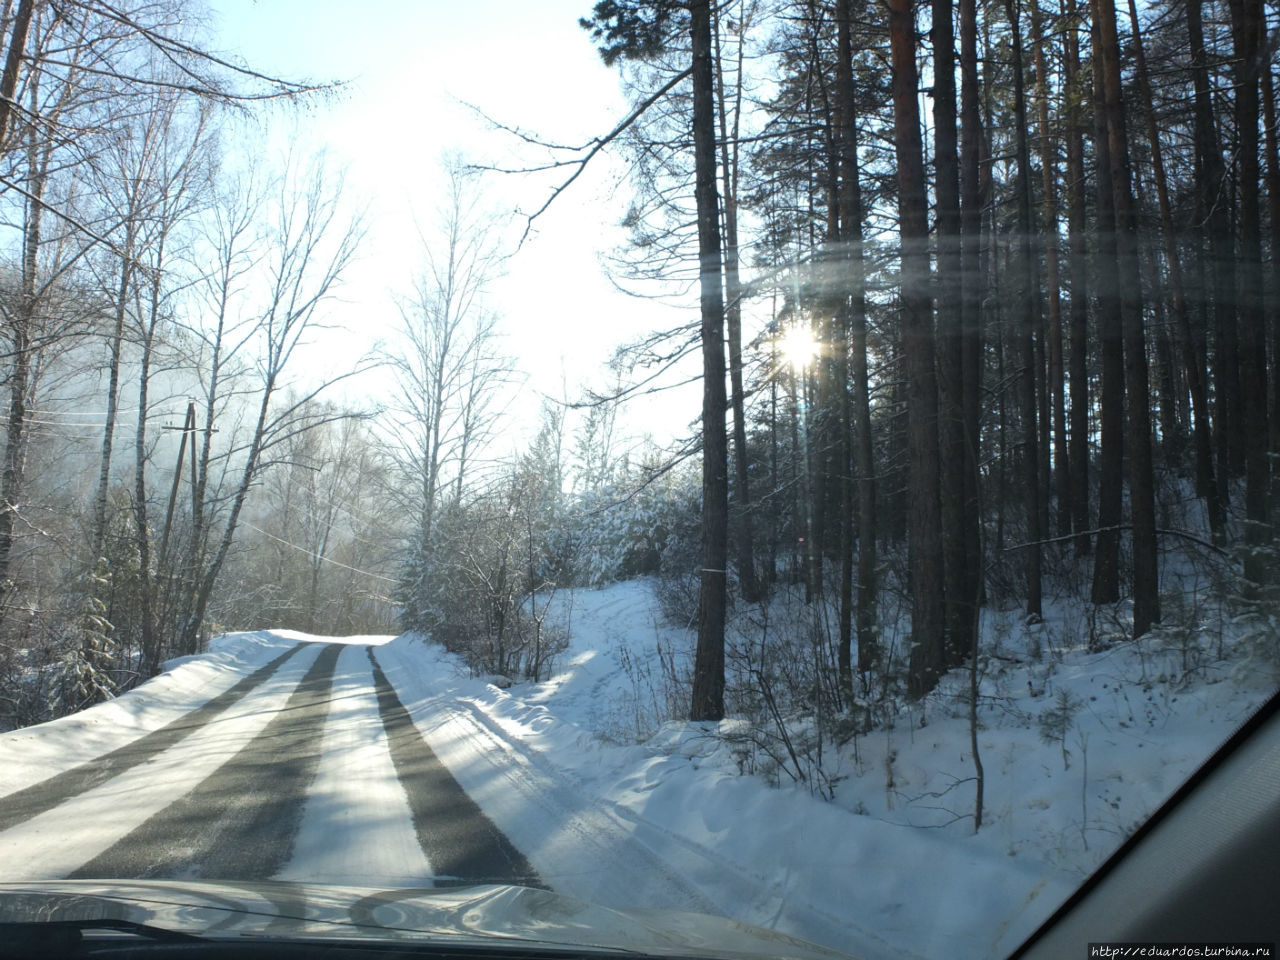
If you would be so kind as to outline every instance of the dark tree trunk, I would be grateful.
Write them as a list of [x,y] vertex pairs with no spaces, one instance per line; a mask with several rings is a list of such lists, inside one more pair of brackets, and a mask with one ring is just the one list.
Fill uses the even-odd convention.
[[1089,555],[1092,543],[1091,537],[1083,531],[1090,530],[1089,462],[1089,339],[1088,326],[1089,270],[1086,227],[1085,177],[1082,110],[1083,90],[1079,88],[1079,42],[1075,0],[1067,0],[1067,26],[1064,73],[1067,92],[1066,145],[1070,299],[1069,310],[1070,369],[1069,462],[1071,475],[1070,505],[1077,557]]
[[1071,532],[1070,485],[1070,469],[1067,436],[1061,290],[1059,258],[1057,188],[1057,154],[1049,117],[1050,96],[1047,61],[1044,50],[1044,29],[1038,0],[1031,0],[1033,44],[1033,62],[1036,75],[1037,116],[1040,138],[1044,223],[1040,234],[1043,238],[1047,289],[1047,381],[1051,407],[1049,420],[1042,421],[1048,434],[1048,424],[1052,423],[1053,463],[1053,486],[1056,502],[1057,534],[1064,537]]
[[12,587],[11,566],[15,520],[26,494],[26,460],[31,394],[35,355],[38,348],[34,334],[40,299],[40,287],[37,276],[42,235],[43,197],[47,181],[48,153],[42,158],[34,126],[27,126],[27,149],[31,195],[25,211],[21,273],[21,289],[17,308],[10,320],[11,367],[8,373],[9,397],[4,466],[0,479],[0,612],[4,611]]
[[[739,518],[736,542],[739,589],[743,599],[752,602],[760,600],[762,592],[755,567],[753,517],[749,478],[749,464],[745,420],[745,397],[742,354],[742,286],[740,282],[737,221],[738,129],[741,112],[741,94],[742,44],[739,43],[738,82],[736,86],[732,126],[729,122],[726,89],[720,56],[716,56],[716,66],[722,163],[724,243],[724,275],[727,300],[725,314],[727,326],[735,476],[734,503]],[[719,30],[715,35],[719,44]]]
[[1238,141],[1239,221],[1239,244],[1238,307],[1245,475],[1245,576],[1256,585],[1272,580],[1268,547],[1272,537],[1269,517],[1270,475],[1268,455],[1266,340],[1263,297],[1261,242],[1259,140],[1260,44],[1263,17],[1261,0],[1230,0],[1236,81],[1235,114]]
[[[810,598],[821,596],[825,588],[823,558],[837,548],[844,523],[831,523],[833,514],[838,514],[848,469],[839,465],[847,459],[846,432],[843,422],[847,381],[843,371],[844,340],[841,325],[843,317],[843,286],[837,278],[843,269],[845,259],[839,247],[840,137],[839,104],[834,102],[823,71],[817,71],[815,89],[824,142],[823,159],[814,165],[824,198],[825,228],[821,235],[822,249],[815,251],[818,292],[813,330],[818,351],[812,366],[813,403],[809,407],[808,441],[809,489],[811,526],[808,544]],[[821,63],[823,53],[818,40],[823,19],[814,0],[810,0],[809,44],[812,63]],[[819,195],[816,188],[811,195],[811,202]]]
[[724,713],[724,634],[725,630],[728,505],[724,323],[718,201],[716,187],[716,158],[713,75],[709,0],[692,0],[690,5],[692,50],[693,128],[700,278],[701,332],[703,363],[703,489],[699,632],[693,679],[691,721],[720,720]]
[[973,642],[973,596],[967,571],[966,533],[964,392],[961,218],[958,151],[956,122],[955,51],[952,0],[932,0],[932,34],[934,54],[934,78],[933,113],[935,140],[935,179],[937,244],[938,431],[940,440],[940,489],[948,668],[962,664],[971,653]]
[[[1271,361],[1269,372],[1271,387],[1271,406],[1269,411],[1270,447],[1273,451],[1280,448],[1280,130],[1278,124],[1273,72],[1269,67],[1260,70],[1266,162],[1266,191],[1268,199],[1271,270],[1271,294],[1263,312],[1271,317]],[[1265,18],[1258,28],[1262,31],[1260,46],[1262,50],[1269,50]]]
[[1133,636],[1141,636],[1160,620],[1158,569],[1148,375],[1143,314],[1136,208],[1132,191],[1114,4],[1113,0],[1097,0],[1102,59],[1112,193],[1116,219],[1116,266],[1123,337],[1125,392],[1127,397],[1126,437],[1132,534],[1133,592]]
[[[852,71],[852,42],[850,0],[837,0],[839,57],[837,79],[842,119],[840,216],[842,241],[846,255],[848,295],[844,301],[845,328],[848,345],[849,388],[843,392],[847,406],[846,427],[852,441],[852,477],[856,478],[856,494],[846,482],[846,514],[857,517],[856,608],[857,670],[864,675],[874,667],[879,657],[875,630],[877,588],[876,563],[876,487],[867,359],[867,315],[862,198],[858,152],[857,114]],[[848,667],[847,690],[852,695],[852,666],[850,625],[842,613],[840,649],[842,680]],[[842,570],[842,607],[852,599],[854,572]],[[841,560],[848,566],[853,560],[847,550]]]
[[1116,274],[1116,226],[1110,166],[1110,151],[1104,102],[1103,73],[1098,40],[1096,2],[1093,23],[1093,93],[1097,198],[1097,241],[1093,273],[1097,302],[1097,325],[1102,359],[1100,402],[1101,451],[1099,461],[1098,527],[1091,595],[1094,604],[1114,603],[1119,599],[1120,553],[1120,530],[1123,490],[1124,399],[1124,363],[1119,290]]
[[1210,528],[1215,537],[1220,535],[1224,519],[1214,477],[1205,374],[1205,359],[1199,347],[1199,339],[1193,335],[1177,238],[1159,134],[1157,129],[1151,88],[1135,0],[1128,0],[1139,86],[1147,119],[1147,135],[1152,155],[1152,172],[1156,186],[1170,287],[1173,299],[1174,320],[1194,416],[1193,434],[1196,457],[1196,493],[1205,498]]
[[1011,25],[1012,65],[1014,80],[1014,127],[1017,178],[1016,199],[1017,215],[1016,266],[1012,273],[1016,287],[1014,300],[1017,304],[1018,389],[1021,424],[1021,452],[1026,522],[1026,614],[1036,618],[1042,617],[1042,499],[1036,373],[1037,368],[1034,334],[1039,325],[1040,312],[1034,284],[1035,260],[1031,239],[1033,231],[1030,163],[1018,0],[1007,0],[1006,7]]
[[981,170],[986,151],[980,105],[980,87],[977,68],[977,21],[976,0],[960,0],[961,140],[960,156],[961,232],[962,383],[964,458],[963,462],[966,584],[964,593],[975,604],[982,601],[984,557],[982,553],[979,461],[983,379],[985,370],[983,340],[983,303],[988,285],[982,252],[984,191]]
[[7,152],[7,144],[12,117],[12,111],[17,92],[19,72],[24,55],[32,18],[36,4],[34,0],[21,0],[15,16],[3,74],[0,78],[0,152]]
[[[778,442],[780,431],[777,413],[778,409],[778,377],[770,377],[769,385],[770,393],[770,420],[769,437],[770,489],[775,492],[781,489]],[[777,561],[780,533],[780,498],[774,494],[768,498],[768,548],[766,560],[766,582],[771,585],[777,583]],[[776,339],[771,339],[770,369],[777,370],[779,362]],[[775,319],[777,314],[775,302],[772,314]]]
[[1213,357],[1214,417],[1213,426],[1217,458],[1216,477],[1219,501],[1224,510],[1228,500],[1228,481],[1240,474],[1242,413],[1235,290],[1236,263],[1230,229],[1226,174],[1216,127],[1202,22],[1202,0],[1187,0],[1186,13],[1194,94],[1194,136],[1198,171],[1197,220],[1207,226],[1208,268],[1213,305],[1213,327],[1215,342]]
[[901,250],[901,346],[907,382],[908,455],[911,498],[908,525],[913,619],[908,685],[911,696],[921,697],[935,686],[946,665],[939,475],[938,408],[932,304],[929,280],[928,223],[915,54],[914,3],[910,0],[889,0],[895,151],[898,173]]
[[25,494],[25,468],[27,423],[32,354],[32,339],[30,335],[30,319],[34,304],[28,307],[25,293],[18,314],[9,320],[11,365],[9,372],[9,396],[4,467],[0,482],[4,485],[0,489],[0,610],[3,610],[11,590],[10,571],[15,520]]

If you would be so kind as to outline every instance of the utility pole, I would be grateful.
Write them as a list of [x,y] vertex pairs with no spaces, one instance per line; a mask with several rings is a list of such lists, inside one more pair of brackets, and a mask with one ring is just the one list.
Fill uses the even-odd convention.
[[176,504],[176,500],[184,467],[184,461],[189,445],[190,453],[190,480],[192,495],[193,520],[198,509],[196,502],[197,479],[196,458],[196,407],[195,400],[189,398],[185,419],[182,427],[165,426],[166,430],[182,430],[182,436],[176,464],[159,554],[159,563],[162,568],[166,558],[169,538]]

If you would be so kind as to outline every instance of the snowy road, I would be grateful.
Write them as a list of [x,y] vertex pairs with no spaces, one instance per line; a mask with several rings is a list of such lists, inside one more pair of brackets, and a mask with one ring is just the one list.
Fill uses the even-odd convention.
[[218,670],[209,657],[183,663],[135,692],[76,716],[0,737],[0,761],[8,769],[10,790],[0,797],[0,880],[173,878],[249,882],[267,879],[385,887],[502,883],[547,887],[595,904],[773,917],[782,909],[837,939],[839,920],[788,899],[768,880],[595,794],[578,776],[524,742],[526,735],[467,694],[478,682],[462,679],[440,649],[411,642],[327,641],[265,631]]
[[428,884],[498,882],[543,885],[526,859],[468,796],[423,739],[377,662],[372,647],[356,644],[299,643],[277,655],[207,702],[132,740],[0,798],[0,876],[5,879],[72,878],[200,878],[226,880],[299,879]]
[[[790,934],[873,960],[937,956],[1004,957],[1077,887],[1081,877],[1273,691],[1270,672],[1243,673],[1232,659],[1204,667],[1204,678],[1161,690],[1137,679],[1179,670],[1187,649],[1176,635],[1141,646],[1089,649],[1077,622],[1058,617],[1055,636],[1068,643],[1053,663],[992,667],[981,734],[987,806],[980,834],[966,820],[971,762],[968,713],[945,701],[901,709],[897,721],[825,756],[836,800],[826,801],[748,753],[723,731],[679,720],[673,678],[696,637],[663,621],[652,583],[630,581],[561,596],[555,610],[570,638],[549,680],[499,688],[441,647],[416,636],[331,638],[277,630],[227,634],[126,695],[69,717],[0,735],[0,881],[149,877],[205,878],[288,892],[307,882],[388,889],[479,882],[535,884],[595,905],[715,914]],[[1081,703],[1074,740],[1047,743],[1040,722],[1055,705],[1023,690],[1051,676],[1058,692]],[[1026,629],[1015,610],[1003,621],[1011,637]]]
[[[971,736],[965,721],[934,713],[927,728],[915,721],[856,742],[860,755],[833,758],[843,799],[828,804],[801,785],[742,775],[734,745],[697,724],[659,720],[671,712],[665,664],[690,638],[660,623],[650,585],[632,581],[565,598],[572,639],[550,680],[502,689],[473,674],[459,658],[417,637],[314,637],[288,631],[258,631],[216,637],[208,653],[170,663],[165,672],[125,695],[70,717],[0,735],[0,882],[69,878],[202,878],[227,882],[281,881],[281,892],[307,882],[386,889],[491,882],[541,886],[599,906],[700,912],[752,923],[876,960],[940,955],[1005,956],[1079,881],[1052,861],[1080,830],[1082,763],[1059,778],[1058,746],[1044,747],[1032,720],[1040,702],[1027,700],[1024,715],[992,713],[983,749],[992,759],[993,824],[977,836],[965,827],[918,829],[913,823],[935,824],[936,777],[960,777]],[[1083,664],[1060,670],[1081,700],[1115,707],[1090,729],[1089,783],[1095,794],[1129,782],[1136,763],[1156,781],[1196,762],[1196,751],[1125,727],[1134,708],[1108,685],[1113,676],[1148,668],[1135,659],[1131,669],[1108,660],[1106,682],[1093,683]],[[1238,722],[1237,686],[1222,682],[1194,700],[1225,724]],[[1192,739],[1210,740],[1220,728],[1191,716]],[[1120,814],[1109,805],[1090,814],[1090,825]]]
[[[205,879],[232,883],[307,882],[386,889],[488,883],[540,886],[598,905],[707,913],[760,924],[840,948],[854,935],[868,957],[913,955],[885,945],[836,902],[797,892],[795,874],[776,869],[779,850],[804,837],[806,817],[770,816],[769,855],[754,863],[737,855],[742,844],[727,840],[720,817],[743,812],[733,795],[746,781],[714,773],[708,781],[714,794],[662,794],[660,769],[689,764],[632,747],[625,768],[601,764],[600,744],[578,728],[477,679],[441,648],[411,638],[317,638],[280,630],[219,637],[210,653],[186,659],[132,692],[82,713],[0,736],[0,881],[75,879]],[[608,704],[611,695],[595,691],[590,700]],[[616,788],[600,789],[624,769]]]

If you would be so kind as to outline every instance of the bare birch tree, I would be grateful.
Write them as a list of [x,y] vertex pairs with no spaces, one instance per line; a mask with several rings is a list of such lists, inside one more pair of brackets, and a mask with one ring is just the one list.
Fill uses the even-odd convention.
[[503,264],[497,221],[484,209],[474,183],[456,163],[448,169],[448,188],[432,234],[422,236],[423,263],[411,293],[399,301],[401,344],[388,358],[395,372],[395,390],[390,411],[389,449],[401,481],[391,491],[414,520],[404,586],[407,625],[420,625],[427,605],[435,521],[446,490],[457,502],[480,449],[491,436],[498,415],[498,389],[512,378],[512,362],[501,353],[496,317],[486,306],[485,297]]
[[[287,374],[299,348],[321,316],[356,253],[361,237],[361,223],[343,215],[334,178],[319,160],[304,166],[291,163],[269,190],[255,193],[251,187],[232,200],[215,245],[220,257],[211,284],[212,323],[203,340],[210,354],[204,384],[205,411],[193,514],[195,527],[185,589],[184,613],[178,651],[195,652],[208,604],[236,534],[238,521],[251,488],[271,462],[272,451],[296,435],[333,419],[310,404],[332,381],[281,399],[290,384]],[[250,419],[248,434],[231,438],[220,458],[223,483],[210,481],[210,466],[214,459],[215,421],[231,394]]]

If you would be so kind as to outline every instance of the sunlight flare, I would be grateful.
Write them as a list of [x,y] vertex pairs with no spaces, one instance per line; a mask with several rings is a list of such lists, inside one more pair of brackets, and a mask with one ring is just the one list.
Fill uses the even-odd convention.
[[781,361],[793,371],[798,372],[810,366],[818,354],[818,344],[810,328],[804,325],[796,324],[787,328],[778,340],[778,350]]

